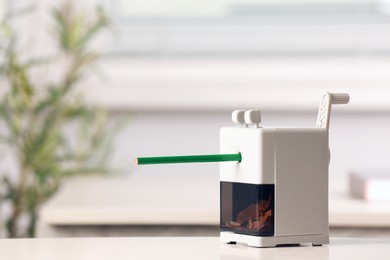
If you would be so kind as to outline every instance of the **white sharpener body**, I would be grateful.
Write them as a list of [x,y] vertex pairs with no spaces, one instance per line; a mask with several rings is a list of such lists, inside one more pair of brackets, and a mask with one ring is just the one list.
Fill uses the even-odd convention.
[[[228,243],[232,242],[243,243],[257,247],[271,247],[280,244],[293,244],[302,243],[325,244],[329,243],[328,212],[328,166],[329,162],[328,131],[324,128],[282,128],[272,127],[258,128],[236,127],[223,127],[220,132],[220,152],[224,154],[240,152],[243,158],[241,162],[225,162],[220,164],[221,198],[221,240]],[[235,185],[244,184],[252,184],[259,189],[264,185],[274,185],[272,216],[273,220],[273,235],[261,235],[245,234],[245,230],[240,232],[234,230],[224,231],[223,224],[230,219],[233,212],[232,207],[237,207],[234,196],[243,196],[230,188],[222,189],[223,183],[231,183]],[[254,194],[253,201],[258,204],[259,200]]]
[[315,245],[329,244],[328,197],[328,169],[330,157],[328,135],[331,108],[332,104],[348,104],[350,95],[344,94],[326,93],[322,98],[318,115],[316,127],[299,128],[293,127],[258,127],[261,120],[260,110],[237,110],[233,112],[232,117],[233,122],[241,125],[236,127],[225,127],[220,130],[220,150],[221,154],[241,153],[242,162],[220,162],[220,174],[221,196],[220,213],[221,241],[228,243],[244,243],[250,246],[261,247],[272,247],[283,244],[290,244],[311,243]]

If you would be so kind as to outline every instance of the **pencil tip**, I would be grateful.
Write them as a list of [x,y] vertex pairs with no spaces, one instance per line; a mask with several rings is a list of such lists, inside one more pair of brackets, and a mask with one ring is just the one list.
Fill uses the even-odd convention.
[[137,167],[138,163],[138,158],[135,158],[134,161],[134,163]]

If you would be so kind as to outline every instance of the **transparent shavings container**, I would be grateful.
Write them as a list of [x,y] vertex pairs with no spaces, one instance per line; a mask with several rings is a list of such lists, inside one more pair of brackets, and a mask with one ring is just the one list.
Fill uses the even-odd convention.
[[220,185],[220,227],[222,231],[230,231],[235,233],[260,236],[274,236],[274,184],[249,184],[243,183],[221,182]]

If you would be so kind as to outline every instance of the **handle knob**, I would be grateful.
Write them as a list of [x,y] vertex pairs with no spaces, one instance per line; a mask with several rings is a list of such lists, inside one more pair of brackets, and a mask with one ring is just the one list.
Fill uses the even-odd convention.
[[258,126],[259,128],[259,124],[261,121],[261,117],[260,110],[247,110],[244,115],[245,123],[248,124],[255,124],[257,128]]
[[236,110],[232,112],[232,119],[233,123],[240,124],[242,125],[245,124],[245,120],[244,117],[245,111],[243,110]]
[[348,104],[350,99],[349,95],[346,93],[331,93],[332,103],[333,104]]

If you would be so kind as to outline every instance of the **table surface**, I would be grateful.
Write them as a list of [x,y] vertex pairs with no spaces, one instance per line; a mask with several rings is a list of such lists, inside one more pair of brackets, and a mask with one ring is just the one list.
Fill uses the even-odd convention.
[[270,248],[255,248],[242,245],[229,245],[220,243],[219,237],[203,237],[199,238],[187,237],[181,237],[139,238],[134,237],[130,238],[85,238],[29,239],[0,239],[0,259],[21,260],[37,260],[54,259],[59,260],[64,259],[68,260],[77,259],[90,260],[111,259],[195,259],[227,259],[231,260],[238,259],[285,259],[377,259],[390,259],[390,239],[351,239],[337,238],[331,239],[331,244],[320,247],[314,247],[310,245]]
[[[72,180],[66,184],[58,194],[42,209],[40,221],[45,224],[54,225],[127,225],[151,224],[198,225],[219,225],[219,180],[217,175],[206,178],[194,178],[190,180],[180,175],[169,178],[161,178],[165,174],[145,172],[141,174],[135,174],[129,178],[80,178]],[[330,187],[329,209],[330,225],[347,227],[352,226],[381,227],[390,226],[390,204],[382,203],[375,204],[352,198],[345,187],[337,186],[333,183]]]

